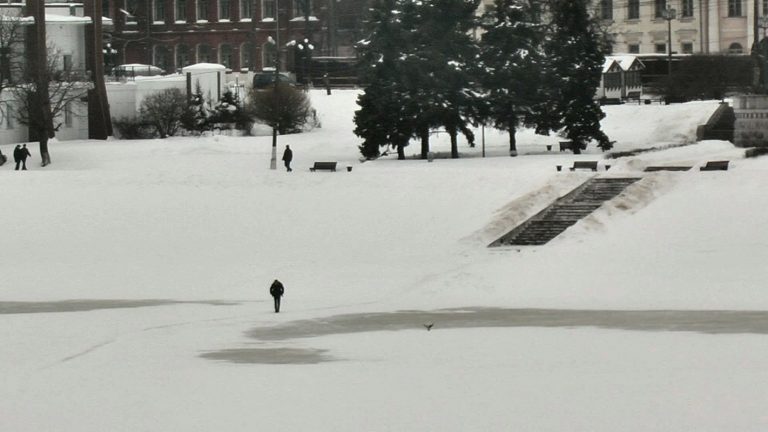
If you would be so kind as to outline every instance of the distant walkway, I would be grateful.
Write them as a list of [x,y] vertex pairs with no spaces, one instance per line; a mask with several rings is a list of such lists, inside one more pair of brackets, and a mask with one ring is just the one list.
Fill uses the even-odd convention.
[[544,245],[571,226],[597,209],[605,202],[617,196],[628,186],[639,180],[639,177],[616,178],[592,178],[578,187],[523,223],[489,245],[491,247],[513,245]]

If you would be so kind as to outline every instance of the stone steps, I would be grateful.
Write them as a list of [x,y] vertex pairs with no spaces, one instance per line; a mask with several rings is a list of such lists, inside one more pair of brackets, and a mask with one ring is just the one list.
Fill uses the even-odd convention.
[[593,178],[557,200],[549,206],[525,222],[494,242],[489,246],[516,245],[544,245],[571,226],[597,209],[605,202],[614,198],[618,195],[628,186],[640,179],[633,177],[631,178]]

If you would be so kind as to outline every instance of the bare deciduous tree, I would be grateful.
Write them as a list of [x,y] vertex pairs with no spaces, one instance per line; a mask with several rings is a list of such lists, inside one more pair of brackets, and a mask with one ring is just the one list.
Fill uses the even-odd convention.
[[275,87],[264,90],[253,90],[250,99],[250,110],[255,118],[276,129],[281,134],[293,133],[298,132],[310,119],[313,112],[308,98],[304,92],[288,84],[281,83]]
[[67,70],[63,62],[63,57],[60,51],[50,43],[47,48],[47,57],[46,66],[42,72],[30,70],[29,62],[24,68],[24,77],[32,77],[28,80],[20,82],[12,87],[18,107],[16,114],[17,120],[28,127],[32,132],[37,134],[43,166],[50,164],[51,160],[48,145],[49,139],[54,137],[63,123],[53,121],[63,116],[65,110],[70,110],[74,105],[82,103],[92,85],[84,71]]

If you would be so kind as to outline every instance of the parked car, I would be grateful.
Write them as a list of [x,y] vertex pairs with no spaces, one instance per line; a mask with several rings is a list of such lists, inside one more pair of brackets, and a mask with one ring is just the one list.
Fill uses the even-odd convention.
[[125,76],[129,77],[142,76],[151,76],[162,75],[166,73],[165,70],[153,65],[141,64],[133,63],[135,64],[124,64],[116,66],[113,70],[113,74],[117,76]]
[[[274,85],[275,81],[275,72],[264,71],[266,72],[255,73],[253,80],[253,89],[264,89]],[[278,83],[285,83],[294,87],[296,84],[295,80],[287,73],[278,73]]]

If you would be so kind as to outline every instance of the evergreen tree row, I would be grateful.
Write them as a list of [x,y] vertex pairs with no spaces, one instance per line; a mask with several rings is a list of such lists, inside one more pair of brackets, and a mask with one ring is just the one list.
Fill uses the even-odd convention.
[[593,97],[599,84],[604,59],[602,34],[587,12],[588,0],[497,0],[482,17],[475,14],[480,0],[375,0],[370,12],[369,36],[359,44],[361,78],[365,84],[365,91],[358,99],[359,109],[355,112],[356,134],[364,140],[359,150],[367,158],[378,157],[382,147],[396,148],[399,159],[404,159],[404,149],[413,137],[421,141],[421,158],[428,157],[430,130],[441,127],[451,137],[451,157],[458,158],[458,135],[463,134],[471,145],[475,142],[469,125],[487,124],[509,132],[510,155],[517,155],[515,133],[520,127],[531,127],[541,134],[556,132],[574,143],[577,152],[594,139],[602,150],[611,149],[611,143],[599,126],[604,114]]

